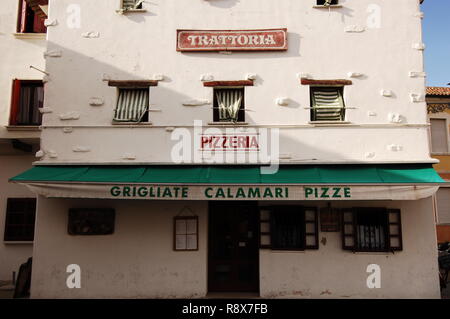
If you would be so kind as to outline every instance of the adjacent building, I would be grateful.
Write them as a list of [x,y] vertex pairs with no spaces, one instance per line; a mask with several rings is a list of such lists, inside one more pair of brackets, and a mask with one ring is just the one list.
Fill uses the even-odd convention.
[[[446,87],[427,87],[427,94],[428,114],[431,127],[431,152],[433,157],[439,160],[439,163],[434,166],[439,175],[446,181],[450,181],[450,165],[449,142],[450,98],[450,88]],[[437,238],[439,243],[450,242],[450,188],[443,185],[438,191],[435,197],[435,205],[437,228]]]
[[0,228],[0,281],[11,281],[13,277],[13,272],[18,272],[19,266],[32,256],[36,202],[36,195],[27,189],[7,182],[12,175],[19,173],[32,167],[32,163],[36,160],[34,155],[39,149],[40,128],[42,116],[39,110],[43,106],[44,98],[44,80],[45,61],[43,54],[46,49],[46,28],[44,24],[47,10],[46,1],[40,1],[39,5],[34,1],[4,0],[0,9],[0,49],[1,53],[0,66],[1,71],[0,80]]
[[25,185],[38,195],[31,291],[31,298],[200,298],[216,293],[248,293],[267,298],[440,298],[433,197],[443,181],[431,166],[439,161],[430,157],[424,79],[420,5],[418,0],[365,0],[327,1],[215,0],[203,1],[155,0],[150,2],[113,0],[51,1],[47,19],[46,78],[41,145],[34,168],[12,178],[11,182]]

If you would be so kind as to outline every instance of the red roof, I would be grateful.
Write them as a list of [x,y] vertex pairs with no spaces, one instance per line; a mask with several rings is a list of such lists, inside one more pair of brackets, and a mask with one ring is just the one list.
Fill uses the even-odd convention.
[[427,95],[445,96],[450,96],[450,87],[427,87]]

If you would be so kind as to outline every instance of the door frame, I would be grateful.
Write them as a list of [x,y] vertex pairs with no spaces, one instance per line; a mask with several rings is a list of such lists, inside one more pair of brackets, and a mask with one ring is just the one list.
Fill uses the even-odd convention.
[[[260,220],[259,205],[258,201],[208,201],[207,228],[208,229],[207,236],[207,292],[210,293],[256,293],[260,294],[260,282],[261,284],[260,275],[260,232]],[[255,289],[250,291],[246,290],[229,290],[211,289],[211,259],[210,255],[211,241],[211,213],[212,215],[211,207],[214,205],[219,205],[222,204],[227,205],[234,204],[237,206],[255,206],[255,214],[256,230],[255,237],[256,243],[255,254],[256,278]]]

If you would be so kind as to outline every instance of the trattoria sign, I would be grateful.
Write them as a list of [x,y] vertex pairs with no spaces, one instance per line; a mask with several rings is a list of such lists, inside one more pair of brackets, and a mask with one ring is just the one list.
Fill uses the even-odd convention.
[[264,30],[240,30],[232,31],[210,30],[177,30],[177,51],[187,52],[192,51],[279,51],[288,50],[287,35],[287,29],[266,29]]
[[83,198],[106,199],[139,200],[259,200],[281,200],[329,201],[356,200],[416,200],[432,196],[437,190],[439,186],[429,185],[350,185],[346,186],[340,185],[259,185],[144,185],[133,184],[131,185],[58,183],[23,183],[34,192],[47,198]]

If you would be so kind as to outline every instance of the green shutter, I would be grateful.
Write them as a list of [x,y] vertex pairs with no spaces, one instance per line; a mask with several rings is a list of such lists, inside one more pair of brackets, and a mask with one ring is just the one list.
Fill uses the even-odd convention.
[[344,109],[345,107],[342,95],[342,91],[341,88],[311,88],[312,105],[313,109],[313,114],[312,121],[344,121]]
[[140,122],[145,114],[148,110],[149,106],[149,89],[119,89],[119,96],[115,112],[114,121],[123,122]]

